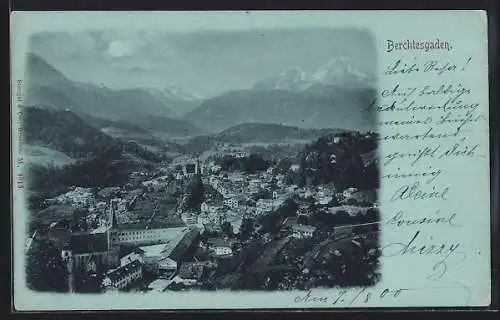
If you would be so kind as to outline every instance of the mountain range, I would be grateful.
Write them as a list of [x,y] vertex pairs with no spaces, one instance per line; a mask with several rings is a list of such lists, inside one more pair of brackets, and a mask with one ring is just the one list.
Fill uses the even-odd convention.
[[65,154],[74,159],[90,157],[101,152],[106,149],[111,148],[119,148],[117,141],[108,135],[91,126],[73,113],[68,111],[60,110],[51,110],[47,108],[39,107],[25,107],[23,113],[25,124],[24,138],[26,144],[40,146],[56,150]]
[[[84,161],[105,155],[114,155],[114,159],[118,159],[120,154],[125,158],[136,163],[156,162],[160,160],[162,154],[150,150],[142,145],[138,139],[123,139],[123,137],[114,137],[104,130],[100,130],[98,126],[105,126],[105,123],[99,123],[99,119],[92,120],[89,118],[83,119],[71,111],[55,110],[44,107],[25,107],[23,112],[25,127],[24,134],[25,144],[33,149],[46,152],[51,151],[57,152],[59,157],[64,155],[70,159]],[[133,132],[135,130],[141,130],[125,124],[123,127],[125,131]]]
[[26,105],[42,106],[59,110],[70,110],[82,118],[86,115],[117,122],[122,126],[126,123],[154,134],[158,133],[167,136],[193,136],[219,132],[244,123],[263,123],[306,128],[337,128],[349,130],[373,130],[375,126],[375,115],[363,111],[375,99],[376,93],[374,77],[357,70],[348,58],[336,58],[312,74],[307,74],[297,67],[289,68],[276,77],[259,82],[252,89],[230,91],[209,99],[183,91],[170,84],[166,84],[160,88],[136,88],[117,90],[93,84],[72,81],[37,55],[27,54],[26,98]]
[[204,101],[199,108],[182,118],[209,132],[219,132],[233,126],[248,122],[263,123],[270,123],[307,128],[338,128],[350,130],[359,130],[363,131],[375,129],[375,115],[363,111],[375,99],[376,91],[372,88],[354,88],[315,84],[303,91],[273,90],[241,90],[229,92],[218,97]]
[[311,129],[274,124],[264,123],[244,123],[229,128],[219,133],[207,135],[202,135],[193,137],[186,143],[182,147],[183,151],[187,153],[200,154],[205,151],[209,150],[220,144],[227,144],[231,145],[238,144],[258,145],[262,146],[267,144],[272,145],[283,144],[289,147],[292,145],[301,145],[317,139],[323,136],[344,133],[349,131],[334,128],[328,129]]
[[375,115],[363,111],[376,97],[376,89],[374,77],[360,71],[352,65],[351,60],[342,57],[334,59],[311,75],[307,74],[297,67],[287,68],[278,76],[258,82],[252,89],[232,91],[211,99],[204,100],[199,108],[186,115],[184,119],[205,130],[219,132],[236,125],[248,122],[267,123],[272,123],[305,128],[340,128],[350,130],[375,130]]
[[297,66],[287,68],[279,75],[266,80],[260,81],[255,84],[254,89],[259,90],[278,90],[301,91],[305,90],[314,85],[330,85],[355,88],[374,87],[377,81],[374,76],[361,71],[354,66],[352,60],[346,57],[336,57],[326,64],[317,69],[314,73],[310,74],[303,71]]
[[345,130],[337,129],[333,128],[329,129],[307,129],[276,124],[252,123],[244,123],[227,129],[213,136],[220,142],[233,143],[247,143],[256,142],[275,143],[295,141],[310,141],[315,140],[324,135],[336,134],[346,132]]
[[23,107],[25,146],[28,150],[26,159],[28,180],[28,189],[31,195],[41,194],[49,197],[69,190],[70,186],[95,187],[120,186],[126,183],[131,172],[141,169],[155,170],[157,164],[166,159],[164,153],[152,152],[133,141],[126,141],[114,138],[85,121],[71,111],[57,110],[45,107]]
[[194,93],[189,93],[175,86],[170,84],[166,84],[165,86],[156,88],[142,88],[146,91],[150,93],[178,115],[183,116],[199,107],[204,97]]
[[25,100],[27,105],[41,105],[57,109],[68,109],[83,112],[98,117],[115,120],[134,119],[137,114],[175,118],[192,110],[197,107],[199,103],[196,96],[191,96],[171,86],[167,86],[163,89],[137,88],[115,90],[93,84],[74,81],[70,80],[40,57],[34,54],[28,54],[26,60],[26,85],[27,89]]

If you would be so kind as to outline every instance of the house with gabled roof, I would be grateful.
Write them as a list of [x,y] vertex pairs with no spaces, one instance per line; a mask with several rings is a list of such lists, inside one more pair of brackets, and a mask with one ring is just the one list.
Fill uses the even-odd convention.
[[142,278],[142,265],[139,260],[135,260],[118,268],[108,272],[103,280],[102,284],[104,288],[109,289],[123,289],[129,286]]

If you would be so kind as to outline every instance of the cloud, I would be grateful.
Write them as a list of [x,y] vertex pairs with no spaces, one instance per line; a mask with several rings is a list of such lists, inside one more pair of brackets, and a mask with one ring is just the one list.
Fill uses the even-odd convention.
[[126,42],[119,40],[114,40],[109,43],[107,50],[107,52],[111,57],[118,58],[129,56],[131,56],[133,52],[131,45],[127,42]]
[[71,33],[42,33],[33,38],[31,51],[38,54],[66,74],[69,78],[82,81],[95,82],[103,79],[117,87],[136,86],[143,86],[143,81],[162,83],[170,82],[182,87],[191,89],[204,95],[215,95],[225,91],[252,87],[256,82],[280,74],[285,68],[295,65],[308,72],[313,72],[336,56],[348,56],[364,71],[368,72],[374,70],[376,63],[371,35],[365,31],[351,30],[306,29],[235,32],[202,32],[190,33],[168,32],[156,30],[131,31],[112,29]]
[[80,57],[89,59],[96,51],[96,42],[94,37],[87,33],[70,33],[62,32],[60,33],[42,33],[34,35],[31,42],[31,51],[38,52],[43,52],[44,56],[49,56],[54,59],[62,59]]

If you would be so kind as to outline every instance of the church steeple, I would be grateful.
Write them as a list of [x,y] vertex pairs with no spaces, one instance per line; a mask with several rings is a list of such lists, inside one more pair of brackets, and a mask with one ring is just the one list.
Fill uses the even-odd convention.
[[113,229],[117,227],[117,221],[116,217],[117,203],[115,200],[111,200],[110,212],[110,216],[111,228]]

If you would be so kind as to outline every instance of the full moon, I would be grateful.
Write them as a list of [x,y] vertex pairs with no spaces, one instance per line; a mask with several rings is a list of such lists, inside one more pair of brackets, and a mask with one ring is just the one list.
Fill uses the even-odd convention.
[[115,41],[110,42],[108,48],[108,52],[112,57],[116,57],[117,58],[125,56],[130,55],[130,46],[126,43],[122,41],[117,40],[113,40]]

